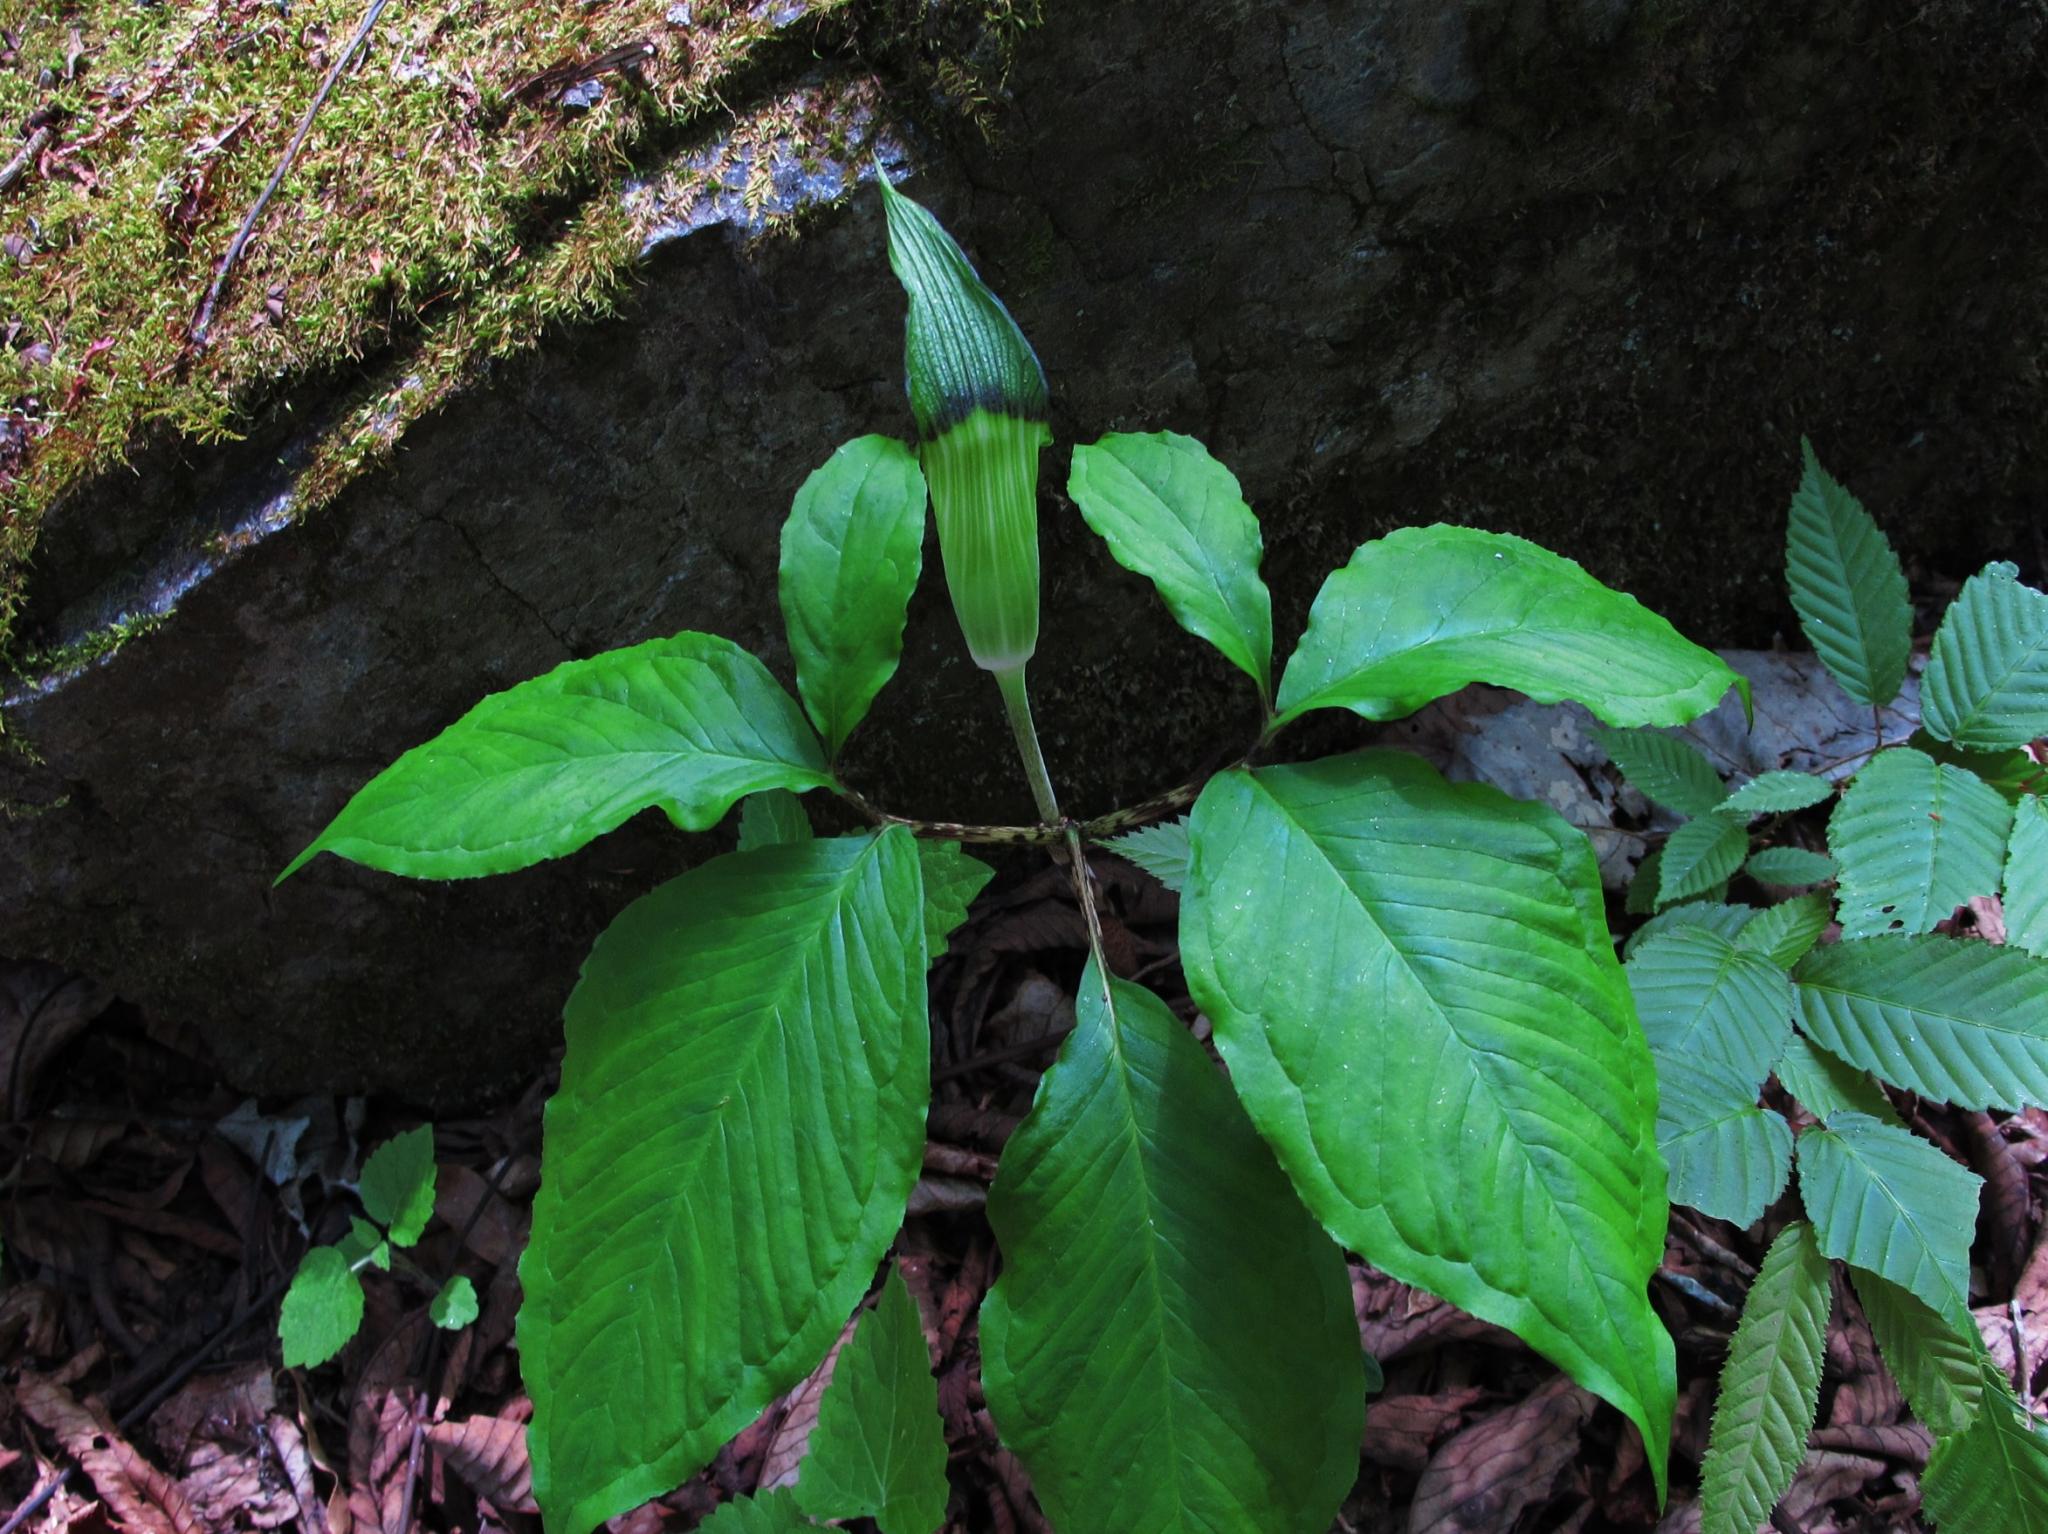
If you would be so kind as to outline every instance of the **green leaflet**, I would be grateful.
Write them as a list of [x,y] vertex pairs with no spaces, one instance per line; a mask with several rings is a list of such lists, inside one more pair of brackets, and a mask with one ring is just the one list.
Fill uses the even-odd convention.
[[1765,909],[1744,926],[1735,940],[1737,949],[1760,952],[1781,968],[1790,969],[1811,950],[1832,918],[1831,906],[1819,896],[1807,895],[1787,900]]
[[1894,551],[1858,501],[1821,467],[1810,444],[1802,439],[1803,475],[1790,506],[1786,574],[1791,598],[1809,642],[1842,688],[1855,701],[1875,707],[1891,703],[1903,683],[1911,642],[1911,613],[1904,576]]
[[1924,1508],[1942,1534],[1974,1534],[1990,1530],[2000,1534],[2048,1534],[2048,1437],[2037,1420],[2017,1402],[2004,1378],[1986,1359],[1979,1362],[1986,1401],[1965,1432],[1938,1441],[1922,1481]]
[[927,488],[914,455],[902,442],[871,434],[843,444],[801,486],[781,533],[778,584],[786,631],[796,667],[799,696],[833,760],[898,666],[909,600],[921,572]]
[[1755,1086],[1744,1073],[1723,1062],[1678,1055],[1657,1056],[1659,1091],[1657,1122],[1658,1147],[1669,1169],[1669,1199],[1746,1228],[1784,1191],[1791,1167],[1792,1134],[1781,1114],[1758,1107]]
[[1877,1081],[1795,1033],[1777,1062],[1774,1071],[1785,1090],[1820,1120],[1827,1121],[1842,1112],[1860,1113],[1901,1128],[1895,1111]]
[[1967,1312],[1968,1260],[1982,1180],[1909,1131],[1857,1113],[1833,1114],[1825,1128],[1809,1129],[1798,1138],[1797,1157],[1803,1200],[1825,1255],[1870,1270],[1908,1290],[1940,1314]]
[[1723,809],[1751,814],[1791,812],[1822,803],[1833,795],[1833,786],[1824,779],[1808,773],[1793,771],[1767,771],[1750,780],[1727,797]]
[[529,1436],[536,1492],[554,1534],[576,1534],[675,1485],[819,1361],[867,1285],[899,1223],[920,1163],[929,1066],[920,854],[906,830],[729,853],[688,872],[632,904],[597,942],[565,1010],[568,1050],[545,1124],[545,1170],[521,1271],[520,1356],[536,1413]]
[[817,1520],[873,1517],[882,1534],[933,1534],[945,1520],[948,1493],[947,1450],[935,1382],[916,1303],[892,1262],[876,1302],[840,1353],[823,1396],[795,1490],[798,1507]]
[[1741,949],[1728,938],[1704,926],[1686,926],[1662,933],[1636,950],[1625,968],[1643,1030],[1660,1064],[1668,1057],[1730,1066],[1747,1086],[1736,1096],[1752,1101],[1792,1031],[1792,986],[1785,972],[1764,955]]
[[[1854,1287],[1884,1361],[1915,1416],[1939,1437],[1966,1431],[1985,1401],[1984,1379],[1980,1366],[1983,1349],[1972,1319],[1964,1314],[1948,1322],[1904,1289],[1869,1271],[1852,1269]],[[1970,1327],[1968,1338],[1958,1328]]]
[[802,1516],[792,1490],[785,1487],[723,1503],[697,1528],[697,1534],[793,1534],[818,1527]]
[[1727,791],[1714,767],[1692,744],[1679,737],[1652,730],[1609,730],[1596,727],[1593,737],[1633,787],[1652,800],[1686,816],[1703,815],[1715,809],[1727,798]]
[[[1731,939],[1737,938],[1758,914],[1757,908],[1742,904],[1728,904],[1701,899],[1683,902],[1669,907],[1652,917],[1630,935],[1624,944],[1624,956],[1632,959],[1638,950],[1661,934],[1687,927],[1700,926]],[[1654,868],[1648,876],[1639,868],[1635,882],[1639,884],[1647,877],[1654,878]],[[1642,868],[1649,868],[1647,857]]]
[[1105,849],[1125,858],[1151,874],[1170,890],[1177,893],[1185,891],[1190,855],[1187,817],[1183,816],[1171,821],[1160,822],[1108,840],[1101,844]]
[[1076,1029],[1042,1080],[1031,1112],[1007,1146],[988,1207],[1004,1256],[1003,1273],[981,1309],[984,1380],[991,1411],[1060,1534],[1176,1534],[1235,1529],[1322,1534],[1355,1478],[1364,1399],[1362,1358],[1343,1258],[1299,1205],[1206,1053],[1159,999],[1139,986],[1113,981],[1110,998],[1092,959],[1080,984]]
[[359,1328],[366,1300],[360,1282],[343,1253],[334,1246],[316,1246],[306,1253],[283,1299],[278,1326],[285,1368],[318,1366],[337,1355]]
[[1807,1223],[1793,1221],[1774,1240],[1748,1296],[1723,1370],[1702,1476],[1701,1534],[1755,1534],[1797,1473],[1815,1419],[1831,1298],[1829,1268]]
[[1448,785],[1426,764],[1398,752],[1369,751],[1307,765],[1220,773],[1205,789],[1190,820],[1194,862],[1180,920],[1185,967],[1242,1099],[1311,1210],[1340,1241],[1386,1271],[1514,1331],[1637,1422],[1661,1487],[1674,1391],[1673,1349],[1644,1292],[1660,1260],[1668,1207],[1654,1139],[1654,1071],[1607,931],[1598,872],[1586,839],[1549,810],[1476,784]]
[[2004,874],[2003,906],[2008,942],[2041,957],[2048,957],[2048,809],[2038,797],[2029,797],[2016,807]]
[[796,794],[784,789],[772,789],[748,795],[741,803],[737,850],[744,852],[762,847],[812,840],[815,834],[801,800]]
[[386,872],[447,880],[506,872],[573,851],[645,808],[661,807],[682,830],[707,830],[742,796],[774,786],[800,790],[831,784],[818,741],[797,706],[750,653],[717,636],[686,633],[566,664],[482,701],[435,739],[411,750],[362,789],[279,877],[280,883],[322,850]]
[[1769,847],[1752,854],[1743,865],[1743,871],[1760,883],[1783,888],[1801,887],[1822,883],[1834,878],[1837,872],[1835,861],[1825,855],[1794,847]]
[[1596,581],[1576,563],[1519,538],[1459,527],[1407,528],[1361,546],[1347,565],[1330,574],[1312,607],[1308,629],[1285,671],[1278,700],[1281,724],[1313,709],[1341,706],[1372,720],[1397,719],[1474,681],[1519,689],[1539,702],[1578,701],[1610,725],[1681,724],[1713,708],[1732,684],[1748,699],[1748,683],[1713,655],[1682,638],[1666,621]]
[[963,852],[955,842],[922,840],[916,843],[922,871],[928,962],[934,963],[946,953],[951,934],[965,921],[972,902],[993,876],[994,869]]
[[358,1215],[350,1217],[350,1231],[335,1244],[351,1267],[360,1270],[358,1265],[364,1263],[387,1272],[391,1265],[391,1245],[377,1227]]
[[1723,883],[1740,869],[1748,852],[1748,835],[1741,820],[1708,815],[1685,822],[1672,831],[1660,853],[1658,900],[1661,905],[1701,893]]
[[2018,582],[2016,565],[1995,562],[1969,580],[1948,610],[1937,633],[1920,692],[1925,728],[1936,737],[1965,747],[1988,749],[2020,747],[2048,733],[2048,596]]
[[384,1227],[393,1246],[408,1247],[419,1240],[434,1209],[436,1178],[432,1126],[423,1124],[380,1145],[365,1161],[357,1188],[367,1214]]
[[1904,747],[1879,753],[1858,775],[1831,816],[1828,841],[1839,867],[1839,915],[1845,939],[1928,931],[1973,896],[1990,896],[1998,890],[2013,813],[2011,804],[1965,769],[1941,764],[1922,753]]
[[1259,525],[1234,476],[1195,439],[1168,431],[1142,435],[1112,433],[1074,451],[1067,491],[1091,528],[1105,541],[1118,564],[1152,581],[1179,625],[1210,643],[1257,684],[1263,701],[1272,698],[1272,630],[1270,596],[1259,572],[1263,549]]
[[429,1315],[434,1325],[446,1330],[458,1331],[474,1322],[480,1313],[479,1301],[472,1280],[465,1275],[455,1274],[448,1279],[430,1302]]
[[2048,1105],[2048,962],[2012,948],[1925,934],[1844,942],[1817,948],[1794,971],[1800,1028],[1822,1047],[1891,1084],[1960,1106],[1979,1108]]

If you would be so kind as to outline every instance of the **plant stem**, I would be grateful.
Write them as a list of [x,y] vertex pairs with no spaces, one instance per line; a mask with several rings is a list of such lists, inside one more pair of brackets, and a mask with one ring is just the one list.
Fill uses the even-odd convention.
[[1059,825],[1062,817],[1038,741],[1030,710],[1024,665],[993,672],[1002,695],[1014,735],[1041,819],[1046,825]]

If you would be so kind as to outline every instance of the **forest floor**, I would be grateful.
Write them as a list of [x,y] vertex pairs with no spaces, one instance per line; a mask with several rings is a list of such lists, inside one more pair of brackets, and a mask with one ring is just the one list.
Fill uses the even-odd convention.
[[[283,1369],[276,1324],[282,1291],[309,1241],[337,1238],[357,1204],[348,1188],[366,1151],[419,1119],[361,1099],[252,1104],[230,1089],[191,1033],[41,965],[0,971],[0,1080],[5,1080],[5,1284],[0,1306],[0,1513],[47,1492],[22,1528],[184,1534],[219,1529],[536,1531],[513,1325],[549,1075],[494,1113],[436,1123],[437,1211],[407,1273],[369,1271],[363,1329],[331,1365]],[[1720,1365],[1750,1280],[1790,1201],[1746,1232],[1676,1208],[1653,1298],[1678,1344],[1680,1390],[1670,1506],[1660,1514],[1636,1433],[1512,1337],[1354,1261],[1351,1274],[1361,1336],[1387,1376],[1369,1407],[1359,1476],[1338,1527],[1434,1534],[1684,1534],[1699,1527],[1695,1491]],[[1063,870],[1009,867],[934,971],[935,1088],[922,1175],[894,1259],[920,1305],[938,1377],[953,1489],[948,1531],[1045,1530],[1023,1470],[999,1445],[978,1385],[977,1310],[1001,1263],[982,1209],[1001,1151],[1072,1016],[1086,933]],[[1774,1527],[1792,1534],[1915,1529],[1928,1435],[1909,1421],[1851,1294],[1838,1282],[1817,1431]],[[2048,1244],[2041,1227],[2048,1114],[1967,1114],[1895,1097],[1907,1120],[1987,1178],[1972,1275],[1985,1340],[2030,1401],[2048,1350]],[[682,1488],[610,1524],[622,1534],[691,1529],[720,1501],[793,1479],[817,1407],[815,1378],[767,1411]],[[1128,863],[1098,858],[1112,967],[1151,986],[1204,1038],[1178,964],[1175,897]],[[428,1298],[453,1273],[470,1276],[482,1303],[475,1323],[451,1334],[428,1324]]]

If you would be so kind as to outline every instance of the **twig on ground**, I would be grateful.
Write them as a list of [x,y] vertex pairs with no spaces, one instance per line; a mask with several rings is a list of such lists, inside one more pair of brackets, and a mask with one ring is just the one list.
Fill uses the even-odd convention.
[[36,130],[28,139],[21,150],[0,169],[0,192],[4,192],[32,166],[36,163],[52,139],[54,130],[47,125]]
[[276,192],[301,151],[316,116],[342,74],[366,40],[388,0],[371,0],[352,38],[332,64],[309,105],[277,166],[254,202],[217,267],[212,282],[188,334],[188,343],[195,347],[205,345],[218,306],[243,251]]

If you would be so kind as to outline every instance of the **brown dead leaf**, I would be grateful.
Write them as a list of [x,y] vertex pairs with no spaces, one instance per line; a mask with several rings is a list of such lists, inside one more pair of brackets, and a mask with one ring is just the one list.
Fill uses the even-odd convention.
[[230,1434],[244,1434],[273,1412],[276,1405],[274,1380],[266,1360],[254,1359],[227,1370],[196,1376],[161,1404],[149,1419],[150,1432],[160,1454],[171,1464],[188,1469],[191,1451],[205,1438],[221,1439]]
[[795,1484],[802,1459],[817,1420],[820,1399],[829,1384],[839,1356],[852,1334],[859,1314],[847,1322],[818,1366],[784,1398],[781,1417],[767,1444],[759,1479],[759,1490],[764,1491]]
[[1917,1468],[1924,1467],[1932,1451],[1933,1439],[1930,1431],[1919,1423],[1857,1424],[1816,1428],[1810,1436],[1809,1447],[1816,1450],[1830,1450],[1882,1458]]
[[1425,1292],[1401,1283],[1363,1264],[1351,1266],[1353,1297],[1365,1350],[1385,1364],[1412,1352],[1424,1351],[1455,1340],[1482,1340],[1517,1349],[1522,1346],[1511,1334],[1478,1319]]
[[1829,1407],[1828,1425],[1839,1426],[1891,1424],[1899,1419],[1904,1403],[1890,1370],[1883,1364],[1872,1333],[1851,1288],[1838,1273],[1832,1278],[1834,1325],[1830,1328],[1829,1349],[1840,1384]]
[[470,1167],[450,1163],[439,1168],[436,1196],[436,1213],[451,1230],[465,1234],[464,1243],[470,1251],[495,1267],[515,1263],[525,1244],[525,1216],[517,1207],[492,1190],[487,1180]]
[[46,1116],[34,1120],[29,1132],[29,1147],[32,1154],[68,1170],[81,1170],[124,1135],[127,1125],[125,1118]]
[[398,1534],[399,1509],[406,1465],[410,1453],[414,1416],[411,1394],[403,1388],[365,1388],[358,1396],[351,1417],[348,1463],[348,1511],[355,1534]]
[[1963,1116],[1962,1126],[1970,1154],[1970,1164],[1984,1179],[1979,1230],[1984,1239],[1988,1285],[1993,1295],[2012,1295],[2027,1254],[2033,1226],[2027,1171],[1989,1113],[1975,1112]]
[[55,1358],[62,1346],[63,1297],[49,1284],[30,1282],[11,1285],[0,1296],[0,1361],[12,1362],[24,1357],[42,1359]]
[[1816,1450],[1809,1453],[1779,1507],[1794,1520],[1806,1522],[1833,1502],[1860,1494],[1871,1481],[1888,1473],[1884,1460],[1830,1450]]
[[45,1377],[25,1372],[15,1390],[21,1409],[60,1442],[76,1460],[116,1518],[143,1534],[207,1534],[208,1528],[177,1483],[143,1458],[114,1428],[103,1414],[80,1405],[64,1387]]
[[531,1469],[524,1422],[493,1416],[477,1416],[462,1421],[437,1423],[426,1430],[428,1443],[479,1496],[501,1512],[538,1513],[538,1505],[532,1496]]
[[208,1529],[225,1529],[241,1524],[260,1529],[275,1528],[298,1517],[300,1506],[289,1488],[267,1472],[265,1436],[245,1430],[233,1441],[208,1439],[195,1445],[188,1456],[187,1471],[178,1484]]
[[313,1464],[305,1441],[296,1424],[284,1415],[273,1413],[267,1421],[267,1432],[290,1487],[303,1534],[329,1534],[326,1510],[318,1496],[313,1477]]
[[1482,1387],[1468,1386],[1431,1395],[1390,1395],[1372,1401],[1367,1407],[1362,1446],[1363,1456],[1367,1461],[1417,1475],[1424,1469],[1437,1440],[1462,1425],[1469,1408],[1488,1394]]
[[1593,1396],[1559,1375],[1518,1403],[1461,1430],[1438,1449],[1423,1472],[1409,1513],[1408,1534],[1495,1534],[1512,1526],[1525,1510],[1549,1500],[1559,1473],[1578,1455],[1581,1432],[1597,1404]]

